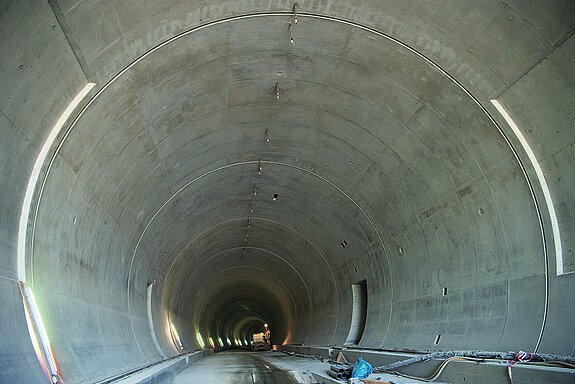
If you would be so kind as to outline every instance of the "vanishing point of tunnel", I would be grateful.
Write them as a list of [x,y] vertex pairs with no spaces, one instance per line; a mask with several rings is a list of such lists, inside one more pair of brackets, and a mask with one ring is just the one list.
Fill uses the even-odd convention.
[[[196,350],[208,355],[191,366],[239,358],[236,369],[221,363],[222,374],[244,374],[256,366],[283,375],[287,368],[272,368],[273,352],[246,352],[261,333],[270,347],[311,355],[335,349],[373,353],[420,353],[432,351],[505,351],[575,356],[575,2],[568,0],[351,0],[30,0],[0,0],[0,383],[95,383]],[[490,380],[471,381],[474,364],[456,363],[446,370],[452,382],[506,382],[506,367],[481,368]]]

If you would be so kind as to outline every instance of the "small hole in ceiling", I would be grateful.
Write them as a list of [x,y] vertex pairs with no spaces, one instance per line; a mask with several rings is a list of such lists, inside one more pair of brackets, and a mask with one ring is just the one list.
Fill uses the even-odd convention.
[[478,214],[481,215],[483,215],[484,214],[484,210],[481,208],[478,209]]
[[354,271],[357,272],[357,267],[354,267]]
[[342,240],[344,241],[340,242],[341,247],[344,248],[348,246],[348,244],[346,240]]
[[398,250],[400,254],[403,254],[403,250],[402,247],[399,247]]
[[438,335],[437,333],[436,338],[434,342],[434,344],[438,344],[440,340],[441,335],[439,333]]
[[77,222],[77,218],[75,217],[73,217],[73,224],[76,224]]
[[279,194],[275,193],[273,195],[273,199],[271,200],[275,201],[278,201],[279,199]]
[[444,287],[443,290],[443,296],[446,296],[448,291],[447,287]]

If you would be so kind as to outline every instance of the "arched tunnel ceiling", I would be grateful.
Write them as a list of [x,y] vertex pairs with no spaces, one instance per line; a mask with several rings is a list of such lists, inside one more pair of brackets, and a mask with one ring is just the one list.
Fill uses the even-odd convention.
[[[275,341],[323,345],[344,344],[351,324],[352,283],[367,281],[368,315],[361,346],[428,350],[440,332],[444,349],[531,350],[541,344],[549,304],[548,249],[551,243],[541,235],[548,224],[541,215],[536,179],[521,147],[487,101],[513,80],[516,73],[499,61],[514,55],[515,69],[534,58],[522,50],[492,53],[482,40],[466,50],[462,43],[487,25],[503,25],[510,7],[491,13],[472,7],[478,17],[450,8],[469,22],[451,35],[436,25],[440,18],[453,27],[456,19],[398,5],[386,16],[375,2],[304,4],[292,32],[295,45],[290,44],[290,15],[291,3],[215,2],[207,7],[197,6],[184,21],[181,4],[151,5],[149,25],[167,25],[156,30],[125,15],[134,8],[128,3],[115,10],[123,37],[113,40],[117,31],[108,24],[90,36],[78,26],[97,10],[93,4],[58,2],[60,23],[82,51],[74,50],[85,75],[98,83],[87,104],[59,139],[39,197],[27,262],[31,282],[51,314],[47,321],[55,330],[54,350],[71,377],[93,379],[131,365],[176,353],[170,342],[169,322],[174,324],[187,345],[199,347],[198,339],[236,337],[269,321]],[[151,311],[159,345],[150,336],[146,290],[153,285]],[[544,39],[531,40],[536,47],[561,35],[541,20]],[[82,318],[65,329],[54,324],[61,318]],[[94,346],[121,358],[92,357]],[[554,331],[550,344],[565,351]],[[554,16],[563,25],[574,18]],[[449,287],[450,297],[442,298],[443,287]],[[89,365],[78,356],[91,356]],[[80,338],[87,329],[98,331]]]
[[[533,240],[521,246],[538,249],[537,220],[525,181],[513,153],[485,112],[459,85],[419,55],[386,37],[334,20],[306,18],[294,30],[297,46],[289,45],[288,15],[259,16],[216,24],[182,36],[148,54],[116,78],[91,103],[65,139],[50,175],[45,195],[54,190],[70,194],[62,217],[75,216],[84,230],[77,239],[60,239],[60,249],[71,247],[59,263],[70,264],[70,255],[83,244],[94,242],[93,258],[102,257],[96,247],[123,243],[132,254],[123,254],[128,291],[142,290],[142,284],[163,275],[174,313],[205,314],[213,303],[225,304],[217,296],[225,284],[240,287],[248,280],[234,276],[246,272],[262,292],[269,291],[289,315],[291,306],[303,313],[313,332],[303,327],[304,319],[298,317],[302,341],[310,334],[331,343],[348,325],[338,325],[341,298],[349,296],[344,287],[369,275],[378,278],[369,284],[384,307],[405,296],[425,294],[431,287],[407,282],[405,292],[393,285],[394,267],[384,241],[407,231],[427,231],[438,244],[434,252],[468,256],[457,276],[450,276],[451,268],[440,267],[438,280],[450,279],[452,289],[466,289],[470,279],[483,286],[482,277],[510,274],[507,263],[506,226],[500,207],[509,183],[522,211],[531,212]],[[380,346],[388,336],[392,312],[379,315],[378,328],[367,345]],[[103,259],[87,262],[92,266],[110,262]],[[285,291],[291,292],[297,303],[289,303]],[[275,82],[279,84],[280,99],[276,97]],[[175,262],[174,273],[164,272]],[[205,302],[193,293],[206,295]],[[94,231],[84,229],[92,222]],[[227,313],[217,305],[213,310]],[[335,320],[335,329],[326,326]]]

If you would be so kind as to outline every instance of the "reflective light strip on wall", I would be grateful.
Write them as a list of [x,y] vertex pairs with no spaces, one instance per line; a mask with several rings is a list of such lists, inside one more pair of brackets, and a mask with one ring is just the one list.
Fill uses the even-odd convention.
[[561,275],[564,273],[562,249],[560,233],[558,221],[551,194],[542,170],[529,144],[517,125],[503,106],[499,101],[494,99],[491,102],[502,116],[515,134],[521,144],[534,168],[536,175],[544,196],[552,226],[556,260],[557,275]]
[[200,333],[198,332],[196,332],[196,339],[199,347],[203,349],[205,346],[205,342],[204,342],[202,337]]
[[20,283],[19,285],[24,305],[26,319],[29,333],[37,356],[44,370],[50,379],[52,383],[59,383],[59,371],[52,351],[50,342],[36,302],[35,297],[30,287],[26,286],[24,283]]
[[166,359],[167,357],[161,348],[157,339],[154,326],[152,314],[152,296],[154,283],[152,282],[147,289],[147,313],[149,330],[156,349],[162,358]]
[[180,337],[174,325],[170,322],[170,329],[172,337],[173,341],[174,339],[174,344],[181,350],[185,349],[184,348]]
[[48,155],[50,149],[70,116],[83,99],[95,85],[95,83],[87,83],[84,87],[69,104],[55,124],[43,145],[37,158],[28,182],[21,211],[18,236],[17,259],[17,266],[18,280],[25,283],[26,281],[26,267],[25,263],[26,239],[28,225],[28,221],[31,207],[32,199],[40,174],[42,168]]

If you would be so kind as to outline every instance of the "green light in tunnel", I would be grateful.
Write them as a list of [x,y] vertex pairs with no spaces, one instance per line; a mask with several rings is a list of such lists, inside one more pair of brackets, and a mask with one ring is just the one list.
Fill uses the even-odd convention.
[[196,332],[196,339],[199,346],[199,347],[203,349],[205,346],[205,344],[201,335],[199,332]]
[[221,348],[222,346],[223,348],[224,344],[221,338],[219,336],[218,338],[218,343]]

